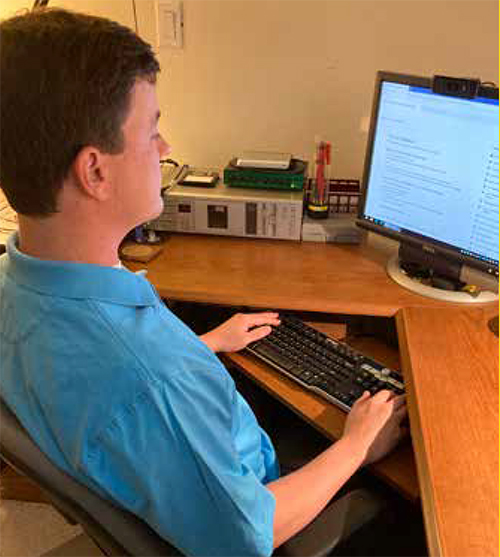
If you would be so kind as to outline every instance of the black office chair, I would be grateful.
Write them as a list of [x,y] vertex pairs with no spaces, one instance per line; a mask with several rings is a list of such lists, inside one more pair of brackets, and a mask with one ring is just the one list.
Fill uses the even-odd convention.
[[[152,530],[146,523],[134,515],[102,498],[53,465],[32,440],[0,396],[0,457],[15,469],[35,482],[46,494],[57,510],[72,524],[79,524],[106,556],[179,556],[183,554]],[[337,544],[345,540],[358,529],[372,520],[385,506],[385,501],[373,493],[358,488],[331,504],[306,528],[275,551],[274,555],[294,557],[321,557],[331,554]]]

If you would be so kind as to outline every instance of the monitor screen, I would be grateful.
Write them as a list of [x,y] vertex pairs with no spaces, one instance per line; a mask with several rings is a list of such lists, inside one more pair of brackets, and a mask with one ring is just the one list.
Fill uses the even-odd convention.
[[365,166],[363,199],[360,205],[358,224],[371,230],[396,239],[423,246],[491,273],[498,274],[498,251],[499,247],[498,212],[499,113],[498,89],[481,87],[477,97],[470,99],[433,93],[431,79],[378,72],[372,118]]

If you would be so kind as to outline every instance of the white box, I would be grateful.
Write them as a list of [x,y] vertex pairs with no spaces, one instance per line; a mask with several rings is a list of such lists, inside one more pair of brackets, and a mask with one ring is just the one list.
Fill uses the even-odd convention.
[[360,243],[362,235],[361,230],[355,225],[356,216],[352,214],[336,213],[326,219],[322,220],[309,217],[304,217],[302,228],[302,240],[315,242],[338,243],[355,244]]
[[148,223],[147,228],[159,231],[168,231],[263,238],[301,240],[303,197],[303,192],[282,192],[267,190],[230,188],[220,181],[215,187],[211,188],[176,185],[164,195],[165,206],[162,215],[154,221]]
[[286,169],[290,168],[292,155],[288,153],[281,153],[259,152],[252,151],[250,152],[244,152],[241,156],[236,159],[236,167],[249,168],[276,169]]

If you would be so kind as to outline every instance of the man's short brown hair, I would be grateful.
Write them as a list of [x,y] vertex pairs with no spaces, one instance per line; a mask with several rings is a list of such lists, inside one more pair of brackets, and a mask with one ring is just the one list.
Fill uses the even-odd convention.
[[137,79],[155,81],[159,66],[150,46],[129,29],[110,20],[58,9],[42,9],[8,19],[0,24],[0,185],[13,208],[21,214],[33,216],[47,216],[57,211],[57,197],[63,181],[67,175],[78,152],[85,146],[91,145],[107,153],[115,154],[123,151],[124,141],[121,128],[128,111],[132,88]]

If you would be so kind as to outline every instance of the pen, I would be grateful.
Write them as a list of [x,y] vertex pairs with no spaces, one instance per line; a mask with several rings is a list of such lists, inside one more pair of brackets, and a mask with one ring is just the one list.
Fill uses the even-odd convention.
[[326,189],[325,196],[325,200],[327,203],[329,193],[329,189],[330,185],[329,183],[331,176],[330,172],[331,168],[331,143],[327,141],[325,150],[326,158],[326,162],[325,183]]
[[324,142],[321,141],[318,146],[316,164],[317,162],[316,175],[316,180],[317,192],[318,204],[323,204],[324,184],[324,165],[325,161]]

